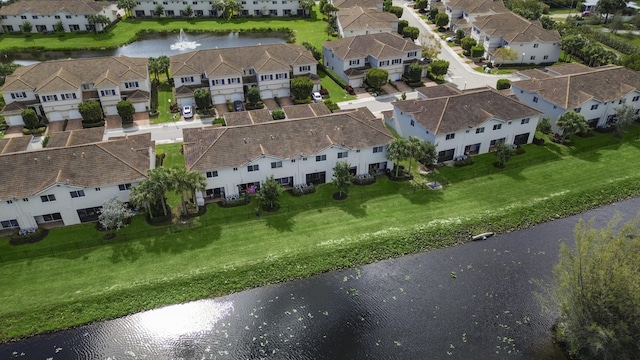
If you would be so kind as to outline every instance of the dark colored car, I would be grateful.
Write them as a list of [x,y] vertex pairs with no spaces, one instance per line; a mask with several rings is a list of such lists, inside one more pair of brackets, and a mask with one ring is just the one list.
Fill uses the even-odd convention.
[[244,109],[244,106],[242,102],[243,101],[237,100],[233,102],[234,108],[234,109],[236,112],[245,110]]

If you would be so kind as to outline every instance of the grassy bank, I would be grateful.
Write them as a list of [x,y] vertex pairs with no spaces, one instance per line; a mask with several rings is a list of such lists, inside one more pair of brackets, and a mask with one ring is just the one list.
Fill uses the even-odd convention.
[[259,17],[224,19],[175,19],[171,18],[151,19],[128,19],[117,23],[106,33],[97,34],[93,33],[28,34],[22,35],[4,34],[0,36],[0,52],[55,50],[95,50],[116,48],[135,41],[141,32],[154,32],[177,33],[182,29],[186,31],[224,32],[233,31],[274,31],[284,28],[294,30],[297,44],[308,41],[320,49],[322,43],[328,39],[324,30],[326,25],[316,6],[310,18],[284,17]]
[[[5,238],[0,244],[3,262],[0,266],[0,280],[4,290],[0,296],[0,338],[9,339],[114,317],[163,305],[219,295],[266,284],[468,241],[468,235],[487,231],[504,232],[575,213],[609,202],[640,195],[640,176],[635,165],[640,154],[637,127],[622,144],[605,135],[588,138],[575,138],[572,148],[549,143],[546,147],[526,146],[526,153],[515,157],[503,171],[482,166],[496,159],[492,154],[476,157],[476,164],[466,168],[444,170],[438,175],[451,181],[443,191],[431,191],[406,182],[393,182],[381,177],[374,186],[352,187],[349,198],[343,202],[331,201],[331,185],[319,186],[317,193],[299,198],[284,194],[280,211],[255,217],[253,205],[225,209],[210,204],[205,214],[185,225],[153,229],[139,216],[119,234],[116,241],[99,246],[87,247],[77,245],[80,240],[101,242],[99,232],[90,224],[53,230],[46,239],[36,244],[11,247]],[[41,254],[25,260],[5,261],[23,251],[37,251]],[[596,144],[604,146],[591,151],[582,151]],[[58,250],[63,243],[68,244],[68,251]]]

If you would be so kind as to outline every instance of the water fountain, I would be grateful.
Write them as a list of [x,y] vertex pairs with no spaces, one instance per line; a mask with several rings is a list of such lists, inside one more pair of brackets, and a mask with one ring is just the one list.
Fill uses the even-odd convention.
[[178,42],[175,43],[170,45],[170,49],[173,50],[179,50],[177,51],[186,50],[192,50],[201,45],[202,44],[195,42],[197,41],[189,41],[183,29],[181,29],[179,35],[179,37]]

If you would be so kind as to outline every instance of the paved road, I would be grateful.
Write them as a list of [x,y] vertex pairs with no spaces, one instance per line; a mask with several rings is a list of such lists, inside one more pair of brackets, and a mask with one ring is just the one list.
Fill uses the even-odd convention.
[[[467,89],[480,88],[488,86],[494,88],[498,79],[503,78],[509,79],[513,81],[521,79],[516,75],[490,75],[477,72],[451,49],[444,40],[440,40],[442,45],[442,50],[438,58],[450,62],[449,73],[445,76],[445,80],[453,84],[460,89]],[[430,33],[436,35],[439,39],[439,34],[424,22],[413,9],[413,3],[407,3],[406,1],[394,0],[394,5],[401,6],[405,9],[403,13],[402,19],[407,20],[410,26],[419,28],[421,33]]]
[[131,134],[152,133],[152,139],[158,143],[163,143],[182,142],[182,128],[194,128],[205,126],[211,124],[212,118],[208,118],[204,120],[196,119],[186,121],[182,120],[177,122],[153,125],[144,125],[125,129],[121,128],[106,130],[103,139],[106,140],[110,137],[122,136],[124,135]]

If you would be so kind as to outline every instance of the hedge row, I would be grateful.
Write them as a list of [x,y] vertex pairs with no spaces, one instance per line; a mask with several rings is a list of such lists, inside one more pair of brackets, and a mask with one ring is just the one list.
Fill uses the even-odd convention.
[[332,71],[322,64],[318,64],[318,69],[326,74],[337,84],[344,89],[349,85],[345,82],[345,81]]
[[621,39],[615,35],[610,33],[605,32],[596,30],[595,31],[591,28],[586,26],[577,27],[578,31],[579,31],[586,35],[591,37],[605,45],[610,47],[626,55],[640,53],[640,47],[633,45],[630,40],[625,40]]

